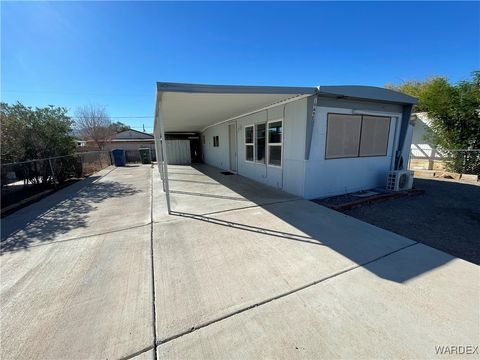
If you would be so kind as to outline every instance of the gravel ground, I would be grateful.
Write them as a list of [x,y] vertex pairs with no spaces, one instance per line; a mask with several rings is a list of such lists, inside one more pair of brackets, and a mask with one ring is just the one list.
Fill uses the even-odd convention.
[[416,196],[402,198],[371,204],[345,211],[344,213],[361,220],[402,235],[476,264],[480,265],[480,185],[437,179],[415,178],[414,187],[426,190],[425,194]]

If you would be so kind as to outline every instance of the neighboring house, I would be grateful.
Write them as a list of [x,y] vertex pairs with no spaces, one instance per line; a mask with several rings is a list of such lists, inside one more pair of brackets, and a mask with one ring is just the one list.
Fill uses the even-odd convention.
[[[161,139],[163,134],[188,132],[200,134],[204,163],[227,170],[302,197],[311,199],[385,186],[388,171],[407,168],[412,132],[410,121],[411,109],[418,99],[384,88],[361,86],[280,87],[180,84],[159,82],[157,86],[157,105],[155,119],[155,134],[158,156],[162,154]],[[170,151],[165,147],[168,162]]]
[[410,157],[409,168],[413,170],[417,169],[436,170],[443,170],[445,167],[442,155],[428,139],[428,135],[431,131],[431,125],[432,121],[428,118],[428,114],[426,112],[412,113],[412,122],[414,123],[414,127],[411,148],[411,153]]
[[140,148],[149,148],[153,151],[156,150],[154,146],[155,142],[153,134],[143,132],[131,129],[120,132],[113,136],[111,140],[104,145],[104,150],[122,149],[125,150],[137,150]]
[[87,143],[87,141],[78,139],[74,139],[75,144],[77,148],[82,148],[86,147]]

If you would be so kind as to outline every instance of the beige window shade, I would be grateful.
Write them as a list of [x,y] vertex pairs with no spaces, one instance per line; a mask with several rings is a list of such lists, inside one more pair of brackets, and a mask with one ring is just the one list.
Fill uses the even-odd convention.
[[361,133],[360,149],[359,156],[383,156],[387,155],[387,151],[391,117],[367,116],[363,115],[363,119]]
[[327,121],[326,159],[350,157],[357,157],[359,153],[360,135],[362,116],[358,115],[332,114],[328,114]]

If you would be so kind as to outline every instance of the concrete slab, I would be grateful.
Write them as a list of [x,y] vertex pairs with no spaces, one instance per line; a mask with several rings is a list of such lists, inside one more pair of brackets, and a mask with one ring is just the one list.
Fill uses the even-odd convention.
[[[476,265],[460,260],[421,244],[417,244],[367,265],[348,272],[282,298],[241,313],[160,345],[157,349],[159,358],[180,359],[223,359],[227,357],[234,359],[265,358],[285,359],[298,358],[432,358],[437,356],[436,347],[454,345],[477,347],[480,336],[479,323],[479,269]],[[399,282],[379,277],[376,273],[389,273],[393,275],[417,268],[419,275],[405,282]],[[437,263],[440,257],[444,265],[423,273],[424,262]]]
[[2,252],[19,250],[45,243],[115,231],[134,226],[148,224],[150,220],[150,204],[151,166],[146,165],[135,167],[127,167],[105,170],[86,180],[75,184],[56,193],[3,219],[2,220],[2,237],[1,248]]
[[[168,216],[157,170],[153,170],[153,184],[149,166],[116,169],[63,190],[2,221],[1,289],[1,358],[150,358],[154,356],[153,341],[155,332],[160,343],[158,355],[164,357],[193,358],[324,357],[434,357],[428,351],[434,342],[450,346],[452,340],[468,344],[479,335],[473,321],[478,318],[479,268],[384,230],[240,177],[220,175],[218,169],[175,167],[174,204],[181,213]],[[157,326],[154,330],[150,236],[152,210],[154,222],[154,259]]]
[[1,258],[1,292],[2,306],[0,321],[2,329],[0,359],[56,359],[121,358],[153,344],[152,287],[150,245],[150,224],[128,230],[34,247],[26,251],[4,253]]
[[169,182],[171,194],[171,198],[172,210],[179,212],[195,213],[204,215],[213,212],[230,210],[289,200],[298,199],[298,197],[292,195],[284,192],[237,175],[222,175],[222,170],[209,166],[201,164],[197,164],[193,166],[169,165]]
[[[162,341],[219,318],[306,285],[361,265],[399,249],[412,245],[413,241],[304,200],[297,200],[202,217],[197,216],[190,219],[159,223],[154,225],[154,244],[156,281],[157,307],[163,311],[157,311],[157,340]],[[377,276],[388,277],[380,272]]]

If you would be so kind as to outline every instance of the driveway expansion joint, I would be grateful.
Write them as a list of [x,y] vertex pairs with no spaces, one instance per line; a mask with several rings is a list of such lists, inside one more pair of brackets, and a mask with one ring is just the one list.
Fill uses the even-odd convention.
[[[34,245],[31,245],[24,249],[20,248],[21,249],[6,250],[4,251],[0,249],[0,256],[4,254],[17,252],[23,250],[36,248],[44,246],[59,244],[72,241],[91,238],[91,237],[95,237],[105,235],[116,233],[138,228],[145,227],[151,225],[151,220],[150,222],[142,224],[133,225],[125,228],[116,229],[94,234],[84,235],[79,236],[71,238],[56,240]],[[1,241],[0,244],[7,242],[9,238],[5,238],[7,239]]]
[[337,277],[354,270],[358,269],[406,249],[419,244],[419,242],[412,242],[412,243],[377,257],[364,263],[353,266],[345,269],[323,278],[309,283],[275,296],[256,303],[222,316],[192,327],[184,331],[166,338],[156,341],[156,347],[174,340],[214,324],[235,316],[252,309],[272,302],[296,293],[300,291],[316,285],[320,283]]
[[156,304],[155,281],[155,274],[154,251],[154,233],[153,210],[153,171],[152,169],[150,179],[150,217],[150,242],[151,264],[152,291],[152,312],[153,320],[152,318],[153,324],[153,343],[152,347],[154,350],[154,354],[153,356],[155,360],[157,359],[156,345],[157,341],[156,336],[157,331],[156,314]]
[[[153,349],[154,349],[154,346],[152,345],[136,352],[130,354],[126,356],[119,358],[119,360],[128,360],[133,358],[144,353]],[[155,357],[156,359],[156,354]]]

